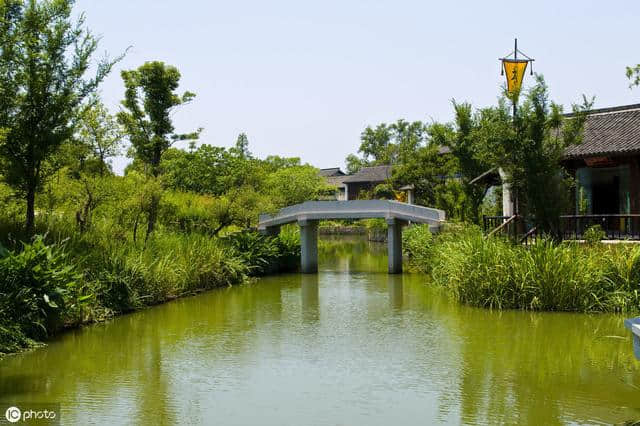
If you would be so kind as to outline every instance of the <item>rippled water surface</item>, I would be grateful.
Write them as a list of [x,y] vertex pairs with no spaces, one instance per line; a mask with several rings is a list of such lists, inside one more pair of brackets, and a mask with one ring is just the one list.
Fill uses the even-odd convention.
[[633,359],[630,340],[619,316],[509,312],[493,312],[460,306],[439,289],[430,287],[420,275],[387,276],[385,247],[362,242],[324,242],[319,275],[306,276],[294,274],[269,277],[248,285],[218,290],[177,301],[63,335],[46,348],[0,361],[0,401],[27,404],[31,402],[60,402],[63,424],[156,424],[195,423],[229,425],[399,425],[440,423],[509,423],[532,424],[622,422],[640,418],[640,364]]

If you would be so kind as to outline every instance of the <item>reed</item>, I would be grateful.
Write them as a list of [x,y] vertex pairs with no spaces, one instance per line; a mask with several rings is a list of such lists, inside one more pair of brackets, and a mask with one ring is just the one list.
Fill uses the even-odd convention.
[[270,273],[298,266],[300,252],[299,237],[294,230],[285,229],[279,237],[263,237],[253,232],[242,232],[226,238],[217,238],[203,233],[178,231],[160,227],[147,242],[134,241],[131,235],[106,218],[97,220],[87,232],[79,233],[73,223],[61,216],[39,217],[38,230],[42,234],[28,243],[22,243],[19,227],[5,222],[4,246],[0,243],[0,355],[33,345],[37,341],[41,341],[65,328],[99,320],[201,291],[244,282],[249,276]]
[[458,227],[423,243],[425,236],[415,231],[407,236],[408,242],[405,246],[414,267],[429,274],[433,282],[448,288],[457,299],[466,304],[488,308],[557,311],[600,312],[631,312],[640,310],[640,246],[628,244],[607,245],[601,244],[555,243],[543,240],[531,246],[515,245],[501,238],[486,238],[477,227]]

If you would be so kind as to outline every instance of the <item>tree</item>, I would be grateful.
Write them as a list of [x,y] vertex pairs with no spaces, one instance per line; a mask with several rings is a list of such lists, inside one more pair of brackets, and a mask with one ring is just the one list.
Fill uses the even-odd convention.
[[457,177],[459,170],[459,163],[456,157],[450,154],[441,154],[437,144],[432,142],[428,145],[418,148],[406,162],[395,167],[393,174],[393,179],[396,186],[402,186],[411,183],[414,187],[416,203],[434,207],[445,210],[448,218],[457,218],[461,219],[465,217],[465,197],[460,195],[461,189]]
[[99,162],[99,176],[103,176],[109,169],[106,159],[112,157],[119,155],[121,142],[123,135],[122,128],[113,116],[109,114],[108,110],[99,100],[84,109],[81,116],[78,135],[81,142],[88,148],[90,152]]
[[355,173],[361,168],[367,166],[401,164],[406,163],[420,146],[424,146],[425,126],[421,121],[409,122],[401,119],[390,125],[383,123],[373,128],[369,125],[361,134],[361,142],[358,151],[361,157],[351,154],[346,159],[348,173]]
[[639,86],[640,84],[640,64],[639,64],[634,67],[626,67],[626,74],[627,78],[631,81],[630,86],[631,88],[635,86]]
[[[123,126],[134,151],[134,156],[147,166],[152,177],[157,179],[161,173],[160,167],[163,154],[177,141],[194,140],[198,139],[201,129],[187,134],[177,134],[172,123],[171,114],[176,108],[189,102],[195,97],[194,93],[188,91],[181,95],[175,93],[178,87],[181,76],[177,68],[156,61],[146,63],[136,70],[122,71],[122,76],[125,86],[125,98],[121,103],[126,109],[117,114],[118,120]],[[154,195],[146,212],[148,221],[146,239],[150,236],[154,229],[160,200],[160,196]]]
[[269,175],[266,182],[266,189],[274,203],[276,208],[280,208],[304,202],[304,201],[313,200],[323,193],[327,186],[324,180],[319,174],[317,169],[308,165],[290,167],[281,169]]
[[261,161],[248,156],[246,150],[240,150],[234,147],[227,149],[204,144],[195,149],[188,152],[173,148],[169,149],[163,157],[161,169],[165,172],[165,180],[168,185],[175,189],[219,196],[226,192],[232,187],[249,186],[257,187],[261,185],[267,172]]
[[242,158],[245,159],[251,158],[251,154],[248,149],[249,145],[249,141],[247,135],[244,133],[240,133],[236,141],[235,148],[231,148]]
[[79,111],[88,97],[95,92],[98,86],[119,59],[112,61],[103,58],[98,64],[95,76],[88,79],[84,78],[99,41],[85,28],[84,16],[72,21],[71,16],[74,0],[5,0],[0,3],[0,128],[4,129],[0,144],[0,156],[4,163],[4,176],[8,184],[26,197],[26,231],[29,236],[33,233],[35,224],[35,195],[52,169],[47,162],[63,143],[72,138]]
[[536,75],[536,86],[531,88],[525,100],[519,107],[515,118],[511,116],[510,109],[503,100],[497,108],[483,110],[479,130],[476,134],[486,148],[486,155],[505,170],[513,190],[517,193],[521,213],[541,231],[556,239],[561,239],[560,215],[568,210],[570,203],[570,192],[572,180],[560,165],[567,147],[581,142],[583,126],[592,103],[584,97],[582,105],[573,105],[573,113],[568,119],[563,116],[561,106],[549,101],[547,86],[542,76]]
[[490,187],[488,184],[478,183],[471,184],[472,180],[488,170],[492,167],[483,154],[483,147],[480,139],[476,135],[479,129],[481,121],[481,112],[474,114],[471,105],[467,103],[458,103],[452,101],[456,118],[452,125],[435,123],[430,126],[427,131],[431,139],[431,143],[437,146],[449,147],[453,156],[457,159],[457,173],[465,195],[464,199],[466,206],[461,206],[462,219],[469,219],[476,223],[480,222],[481,207],[484,199]]

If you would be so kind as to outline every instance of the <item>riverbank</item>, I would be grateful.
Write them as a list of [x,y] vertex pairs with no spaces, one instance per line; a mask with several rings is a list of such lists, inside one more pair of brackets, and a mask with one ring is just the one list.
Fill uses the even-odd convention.
[[425,227],[415,226],[404,232],[405,247],[411,269],[427,274],[432,282],[449,289],[458,301],[474,306],[495,309],[515,309],[549,311],[601,312],[640,312],[640,247],[633,245],[580,244],[567,242],[559,244],[543,241],[529,247],[513,244],[500,238],[485,238],[480,229],[476,227],[456,225],[439,235],[433,237]]
[[195,233],[182,233],[160,230],[146,243],[115,234],[109,222],[99,223],[89,232],[80,234],[60,221],[30,243],[5,243],[9,248],[0,248],[0,355],[19,351],[37,345],[62,331],[214,288],[242,283],[254,276],[259,276],[297,268],[299,260],[299,238],[294,228],[283,231],[278,237],[266,237],[251,231],[235,233],[222,238]]
[[[439,423],[452,424],[620,424],[640,418],[640,408],[635,403],[640,385],[640,364],[634,360],[628,332],[622,327],[623,316],[612,314],[594,315],[478,309],[459,304],[441,286],[425,285],[423,274],[387,275],[386,245],[368,242],[364,237],[321,238],[319,274],[279,274],[259,278],[255,285],[239,285],[205,292],[60,335],[45,348],[6,358],[0,363],[0,392],[8,403],[54,401],[60,404],[62,424],[115,424],[142,423],[250,425],[315,424],[410,425]],[[247,410],[247,404],[256,404],[260,410]]]

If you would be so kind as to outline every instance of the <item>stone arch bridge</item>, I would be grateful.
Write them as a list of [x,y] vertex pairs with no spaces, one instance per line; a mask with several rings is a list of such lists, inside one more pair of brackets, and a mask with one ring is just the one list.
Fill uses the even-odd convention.
[[358,200],[354,201],[310,201],[284,208],[272,215],[268,214],[260,214],[258,228],[261,233],[268,235],[278,235],[281,225],[297,222],[300,227],[301,243],[301,272],[306,273],[316,273],[318,266],[318,256],[317,243],[318,235],[317,226],[319,220],[381,218],[386,220],[388,227],[388,272],[393,274],[402,272],[402,227],[410,222],[417,223],[429,224],[433,232],[437,232],[445,219],[445,213],[441,210],[393,201],[379,200]]

